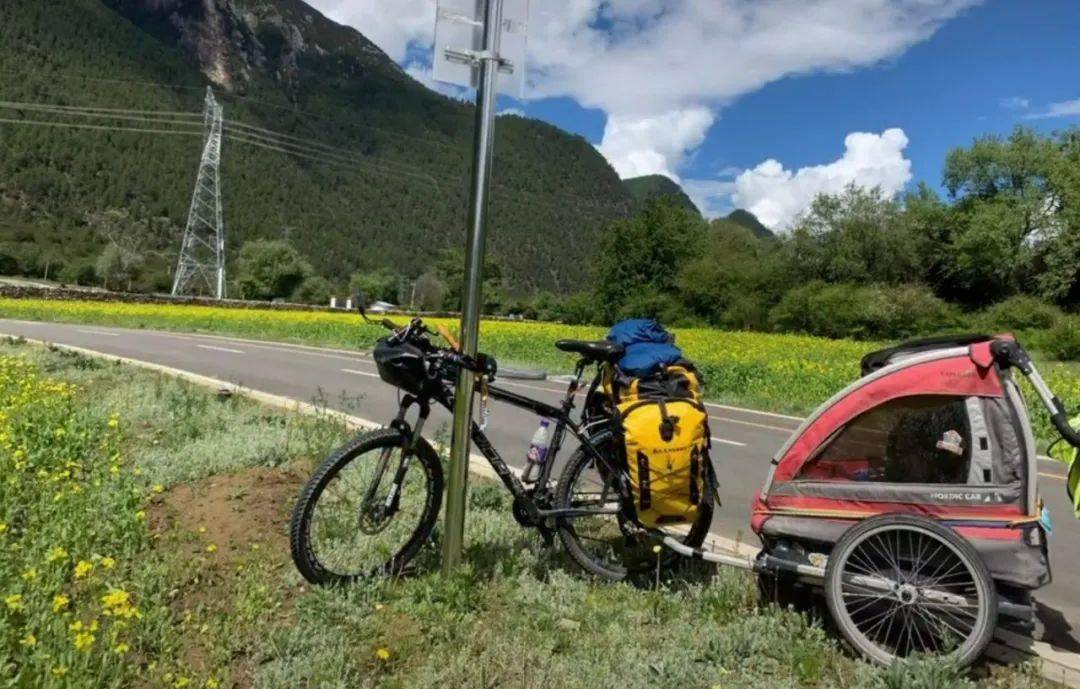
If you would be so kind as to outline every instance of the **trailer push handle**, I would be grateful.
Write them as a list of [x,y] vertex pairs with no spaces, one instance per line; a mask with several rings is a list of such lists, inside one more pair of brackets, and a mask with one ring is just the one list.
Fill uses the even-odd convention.
[[1028,378],[1050,415],[1050,420],[1063,439],[1075,448],[1080,449],[1080,431],[1073,428],[1069,422],[1067,411],[1064,404],[1050,389],[1025,350],[1016,342],[999,340],[992,343],[991,350],[999,364],[1004,367],[1012,366],[1018,368]]

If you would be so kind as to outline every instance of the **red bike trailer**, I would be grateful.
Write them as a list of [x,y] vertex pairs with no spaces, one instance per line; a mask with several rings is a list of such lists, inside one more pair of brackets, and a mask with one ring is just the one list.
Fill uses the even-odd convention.
[[822,590],[835,623],[852,646],[867,658],[884,664],[915,653],[951,653],[961,665],[974,661],[990,642],[999,613],[1025,621],[1033,618],[1029,592],[1051,581],[1040,495],[1036,448],[1027,408],[1012,372],[1017,369],[1029,378],[1065,439],[1080,446],[1080,437],[1068,424],[1063,405],[1050,391],[1022,348],[1009,336],[968,336],[916,340],[867,355],[862,362],[863,376],[827,401],[805,420],[774,457],[768,477],[754,500],[751,525],[764,547],[755,561],[691,549],[668,537],[664,544],[687,556],[752,569],[776,588],[807,586]]

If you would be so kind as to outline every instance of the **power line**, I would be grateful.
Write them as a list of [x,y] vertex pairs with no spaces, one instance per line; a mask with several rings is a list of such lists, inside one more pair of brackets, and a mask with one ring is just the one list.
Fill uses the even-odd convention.
[[107,125],[102,125],[62,122],[5,118],[0,118],[0,123],[5,124],[40,126],[46,127],[106,131],[141,133],[176,135],[187,135],[202,136],[202,132],[173,129],[154,129]]

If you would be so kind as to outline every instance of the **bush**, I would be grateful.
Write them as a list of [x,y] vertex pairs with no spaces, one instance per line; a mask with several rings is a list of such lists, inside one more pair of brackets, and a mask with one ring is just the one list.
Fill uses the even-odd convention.
[[879,338],[901,338],[950,330],[960,326],[961,319],[957,309],[938,298],[924,286],[898,286],[835,284],[812,282],[787,293],[770,313],[770,321],[774,330],[799,332],[834,338],[874,339]]
[[1074,315],[1060,318],[1056,325],[1048,330],[1042,339],[1041,349],[1049,355],[1059,360],[1066,361],[1080,361],[1080,316]]
[[327,305],[333,292],[332,287],[328,280],[320,276],[312,276],[307,278],[300,284],[292,295],[292,299],[301,303],[321,305]]
[[1058,307],[1031,296],[1017,295],[993,305],[978,313],[975,321],[982,329],[995,332],[1008,331],[1018,331],[1053,328],[1065,315]]

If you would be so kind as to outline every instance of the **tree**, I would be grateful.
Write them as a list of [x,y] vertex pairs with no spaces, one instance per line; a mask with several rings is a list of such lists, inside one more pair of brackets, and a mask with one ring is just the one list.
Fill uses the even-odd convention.
[[816,279],[832,283],[848,282],[857,283],[873,282],[895,284],[920,280],[923,275],[916,239],[902,221],[903,210],[899,203],[887,197],[879,188],[865,189],[851,185],[839,195],[820,195],[814,200],[808,213],[797,222],[786,245],[790,269],[803,279]]
[[296,289],[292,295],[292,299],[301,303],[321,305],[327,305],[333,293],[333,288],[329,281],[320,276],[308,276]]
[[424,311],[435,311],[443,308],[446,291],[445,286],[434,272],[428,271],[418,277],[413,286],[410,307]]
[[115,243],[109,243],[100,254],[95,265],[95,271],[96,275],[106,289],[115,289],[122,288],[130,291],[132,282],[143,263],[142,256]]
[[[434,267],[435,273],[444,287],[443,306],[448,309],[461,310],[464,285],[465,250],[455,248],[442,251]],[[486,252],[482,270],[482,296],[486,305],[498,301],[502,291],[502,281],[503,273],[501,264],[497,258]]]
[[768,310],[780,297],[785,286],[776,239],[759,238],[754,231],[725,218],[711,223],[700,253],[685,264],[678,276],[679,291],[683,300],[690,309],[714,323],[736,328],[749,329],[767,327]]
[[677,302],[678,275],[684,263],[699,252],[707,227],[700,218],[664,198],[652,202],[639,214],[633,218],[613,223],[603,235],[594,260],[595,289],[601,318],[609,321],[624,317],[639,316],[661,317],[669,321],[682,316],[684,311]]
[[349,286],[352,293],[360,293],[364,295],[370,300],[378,300],[396,303],[399,299],[398,293],[400,284],[400,276],[385,267],[379,269],[358,271],[353,274],[350,280]]
[[236,263],[236,285],[242,299],[268,300],[290,297],[296,290],[313,272],[309,263],[288,242],[281,240],[258,240],[245,243],[241,248]]

